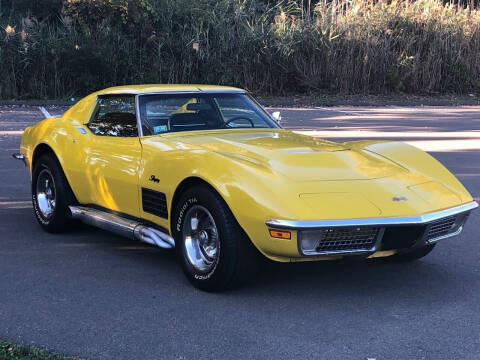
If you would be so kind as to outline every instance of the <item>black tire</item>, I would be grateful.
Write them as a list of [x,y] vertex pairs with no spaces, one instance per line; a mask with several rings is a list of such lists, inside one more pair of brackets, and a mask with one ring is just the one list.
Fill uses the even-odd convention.
[[[72,191],[57,159],[51,155],[42,155],[34,164],[32,179],[32,200],[35,217],[42,228],[46,231],[52,233],[56,233],[63,232],[69,229],[74,223],[71,217],[69,206],[77,203]],[[40,176],[50,176],[53,181],[53,188],[55,196],[55,205],[52,211],[51,215],[47,216],[42,212],[37,195],[38,180]]]
[[[258,271],[261,263],[262,257],[243,230],[239,225],[228,207],[220,196],[206,186],[195,186],[184,193],[176,204],[173,216],[173,234],[176,244],[176,250],[184,272],[190,282],[199,289],[207,291],[220,291],[237,286],[250,280]],[[183,234],[185,223],[189,209],[195,207],[203,207],[209,211],[215,223],[218,242],[218,255],[211,267],[203,272],[194,267],[188,257]]]
[[393,262],[405,262],[417,260],[422,258],[429,254],[434,248],[436,244],[430,244],[432,245],[427,245],[423,247],[412,250],[408,250],[404,252],[400,252],[394,255],[385,258],[385,260]]

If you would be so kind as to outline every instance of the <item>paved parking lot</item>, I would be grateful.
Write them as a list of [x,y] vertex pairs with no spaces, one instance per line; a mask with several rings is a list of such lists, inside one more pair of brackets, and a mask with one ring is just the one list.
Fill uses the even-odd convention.
[[[219,358],[290,359],[294,357],[332,359],[480,359],[480,210],[473,213],[461,239],[442,242],[426,259],[411,264],[389,264],[382,261],[340,261],[292,264],[269,264],[257,281],[248,287],[220,294],[203,293],[188,285],[172,253],[129,241],[95,229],[86,229],[63,235],[50,235],[41,231],[34,218],[30,203],[28,175],[21,163],[12,159],[10,154],[18,150],[22,128],[43,118],[37,107],[5,107],[0,108],[0,337],[24,344],[33,344],[73,355],[95,359],[206,359]],[[362,138],[384,138],[405,140],[430,152],[456,174],[474,196],[480,196],[480,107],[432,108],[357,108],[340,107],[316,109],[281,109],[285,127],[338,141]],[[48,108],[51,113],[61,113],[63,108]]]

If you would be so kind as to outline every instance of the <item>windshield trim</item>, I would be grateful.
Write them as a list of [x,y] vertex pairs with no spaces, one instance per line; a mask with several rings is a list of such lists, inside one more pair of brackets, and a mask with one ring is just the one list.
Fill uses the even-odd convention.
[[233,89],[227,90],[217,90],[211,89],[203,90],[199,89],[197,90],[187,90],[183,91],[175,90],[169,90],[154,92],[146,92],[138,94],[136,94],[137,96],[154,95],[160,95],[167,94],[165,95],[197,94],[224,94],[222,93],[229,94],[247,94],[247,91],[243,90],[237,90]]

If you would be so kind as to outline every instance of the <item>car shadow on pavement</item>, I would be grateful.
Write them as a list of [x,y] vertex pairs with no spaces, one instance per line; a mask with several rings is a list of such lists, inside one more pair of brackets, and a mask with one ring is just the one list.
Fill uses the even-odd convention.
[[[273,295],[292,294],[293,291],[296,296],[305,296],[323,298],[329,297],[338,298],[354,296],[376,296],[401,298],[402,291],[409,294],[413,292],[417,294],[417,300],[423,296],[429,299],[441,296],[447,290],[455,293],[456,286],[455,279],[450,275],[449,268],[426,258],[415,262],[391,263],[383,259],[372,259],[368,260],[354,259],[312,262],[290,263],[278,263],[267,260],[256,278],[240,287],[223,293],[224,296]],[[178,284],[170,283],[172,287],[179,286],[187,293],[199,293],[184,278],[174,251],[160,249],[137,241],[133,241],[81,224],[78,228],[56,246],[68,246],[83,245],[91,247],[91,251],[101,251],[107,253],[101,256],[122,257],[121,263],[126,261],[140,272],[158,273],[158,276],[173,276]],[[137,278],[137,285],[146,282],[147,287],[154,279],[144,278]]]
[[337,298],[356,296],[377,297],[402,297],[402,293],[409,294],[416,293],[417,299],[423,296],[429,299],[442,296],[446,291],[455,292],[457,284],[449,269],[434,261],[427,258],[413,262],[389,262],[384,259],[356,260],[339,260],[297,263],[280,263],[268,262],[258,280],[241,290],[252,293],[257,292],[263,292],[275,295],[294,292],[299,296],[306,295],[310,297],[326,298],[330,297]]

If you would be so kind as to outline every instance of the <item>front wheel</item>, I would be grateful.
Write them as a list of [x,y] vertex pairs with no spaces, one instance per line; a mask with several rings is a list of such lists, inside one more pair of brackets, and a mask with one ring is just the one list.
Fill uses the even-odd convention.
[[261,259],[260,255],[236,220],[228,207],[220,196],[205,186],[197,186],[186,191],[182,196],[177,204],[174,214],[173,233],[175,237],[177,254],[182,264],[184,272],[191,283],[198,288],[208,291],[219,291],[249,280],[258,269]]

